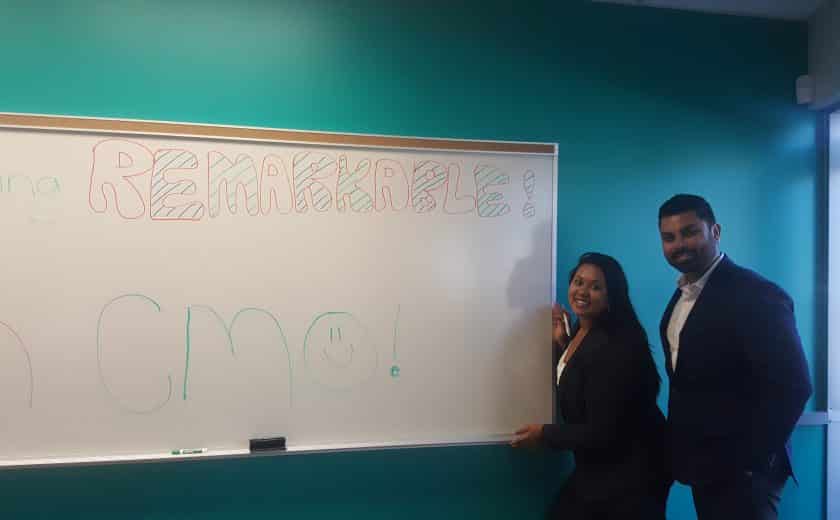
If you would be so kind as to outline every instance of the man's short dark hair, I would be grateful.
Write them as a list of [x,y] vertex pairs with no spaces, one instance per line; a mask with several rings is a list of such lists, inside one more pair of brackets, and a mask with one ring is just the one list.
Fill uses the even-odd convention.
[[708,223],[710,226],[716,223],[714,212],[708,202],[702,197],[690,194],[677,194],[669,199],[660,206],[659,211],[659,223],[664,218],[691,211],[695,212],[698,218]]

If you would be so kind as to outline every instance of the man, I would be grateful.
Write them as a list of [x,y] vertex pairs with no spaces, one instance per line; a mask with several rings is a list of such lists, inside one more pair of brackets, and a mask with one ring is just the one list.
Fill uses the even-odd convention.
[[664,256],[682,275],[660,323],[660,330],[670,384],[668,409],[667,448],[673,478],[690,486],[699,519],[777,519],[779,500],[787,477],[793,475],[788,440],[812,391],[810,380],[794,318],[793,302],[781,288],[750,270],[740,267],[719,251],[721,229],[707,200],[695,195],[675,195],[659,208],[659,226]]

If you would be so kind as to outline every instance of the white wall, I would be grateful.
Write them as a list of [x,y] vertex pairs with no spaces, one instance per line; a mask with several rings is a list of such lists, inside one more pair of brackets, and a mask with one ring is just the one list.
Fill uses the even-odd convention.
[[840,102],[840,0],[825,0],[821,6],[811,17],[809,21],[809,73],[814,79],[815,95],[813,108],[824,108],[830,105]]
[[829,410],[836,412],[840,411],[840,377],[832,378],[833,371],[840,367],[840,324],[836,318],[840,315],[840,269],[835,269],[834,265],[840,267],[840,109],[830,115],[829,144],[829,316],[829,350],[828,357],[829,365],[828,406]]
[[840,109],[830,115],[829,144],[829,311],[828,392],[827,462],[826,473],[827,520],[840,519],[840,377],[833,376],[840,364],[840,329],[835,318],[840,312],[840,270],[833,267],[840,264]]

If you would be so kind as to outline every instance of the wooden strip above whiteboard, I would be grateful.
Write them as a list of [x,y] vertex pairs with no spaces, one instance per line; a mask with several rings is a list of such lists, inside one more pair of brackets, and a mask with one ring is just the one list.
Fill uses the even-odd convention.
[[310,144],[328,144],[367,147],[384,147],[457,151],[497,152],[552,155],[556,153],[556,145],[549,143],[490,141],[426,138],[288,130],[266,128],[116,119],[7,113],[0,113],[0,127],[71,131],[127,133],[149,135],[196,137]]

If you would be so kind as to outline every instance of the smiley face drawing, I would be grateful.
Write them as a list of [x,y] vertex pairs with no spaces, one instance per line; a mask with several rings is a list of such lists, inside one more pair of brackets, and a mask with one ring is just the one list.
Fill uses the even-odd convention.
[[346,312],[327,312],[316,317],[307,331],[304,343],[304,358],[307,371],[317,382],[326,387],[338,389],[347,389],[364,382],[373,375],[378,365],[378,355],[376,349],[368,343],[368,337],[366,329],[356,317]]

